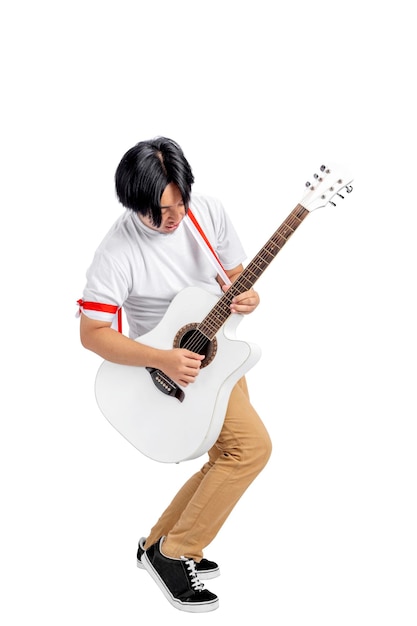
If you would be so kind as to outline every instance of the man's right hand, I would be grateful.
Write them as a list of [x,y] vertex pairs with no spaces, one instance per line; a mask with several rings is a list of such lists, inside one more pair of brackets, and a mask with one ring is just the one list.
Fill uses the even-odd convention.
[[157,367],[173,380],[182,386],[186,387],[189,384],[194,382],[200,371],[201,363],[204,358],[204,355],[200,355],[185,349],[179,348],[165,351],[161,351],[161,364]]

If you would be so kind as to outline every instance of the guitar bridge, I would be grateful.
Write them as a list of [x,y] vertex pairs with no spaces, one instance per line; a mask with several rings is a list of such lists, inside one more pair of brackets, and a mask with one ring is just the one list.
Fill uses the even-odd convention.
[[185,397],[185,393],[179,387],[176,383],[160,370],[156,369],[157,368],[146,367],[146,369],[150,374],[153,382],[159,391],[165,394],[177,398],[181,403]]

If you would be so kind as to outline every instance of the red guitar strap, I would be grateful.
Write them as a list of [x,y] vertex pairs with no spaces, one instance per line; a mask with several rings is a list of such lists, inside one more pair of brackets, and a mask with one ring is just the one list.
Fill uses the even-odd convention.
[[[209,254],[210,259],[214,264],[219,274],[225,283],[226,284],[230,284],[230,281],[226,273],[226,271],[216,253],[210,243],[201,227],[196,218],[190,209],[188,209],[187,215],[190,219],[192,223],[206,245],[209,251],[213,254],[211,258]],[[187,221],[184,221],[187,225],[192,233],[197,239],[200,242],[196,236],[197,234]],[[204,249],[204,246],[201,247]]]
[[217,255],[211,245],[205,234],[193,213],[192,212],[190,208],[187,213],[187,214],[195,226],[211,252],[214,256],[217,262],[222,267],[223,271],[225,271]]

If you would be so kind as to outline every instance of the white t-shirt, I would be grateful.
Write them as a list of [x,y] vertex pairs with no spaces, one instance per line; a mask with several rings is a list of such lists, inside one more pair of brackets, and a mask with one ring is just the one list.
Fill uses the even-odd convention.
[[[198,286],[209,292],[220,296],[222,292],[216,280],[217,273],[192,233],[182,221],[174,233],[164,234],[147,227],[133,211],[126,210],[114,224],[96,251],[93,261],[87,272],[87,280],[82,300],[123,307],[129,327],[129,337],[136,338],[153,329],[162,318],[171,301],[179,291],[189,286]],[[192,194],[190,208],[226,270],[232,269],[242,263],[246,257],[243,247],[232,224],[221,203],[212,197]],[[91,318],[116,323],[115,315],[98,311],[84,310],[84,314]]]

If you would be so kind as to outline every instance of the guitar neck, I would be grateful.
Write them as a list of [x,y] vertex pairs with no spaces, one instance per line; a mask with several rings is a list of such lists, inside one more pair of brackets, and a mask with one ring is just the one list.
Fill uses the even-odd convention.
[[223,295],[202,322],[198,325],[198,329],[211,341],[215,335],[231,314],[230,309],[230,305],[233,298],[237,295],[251,289],[256,282],[268,267],[291,236],[309,213],[310,212],[299,203],[286,219],[247,266],[237,279]]

